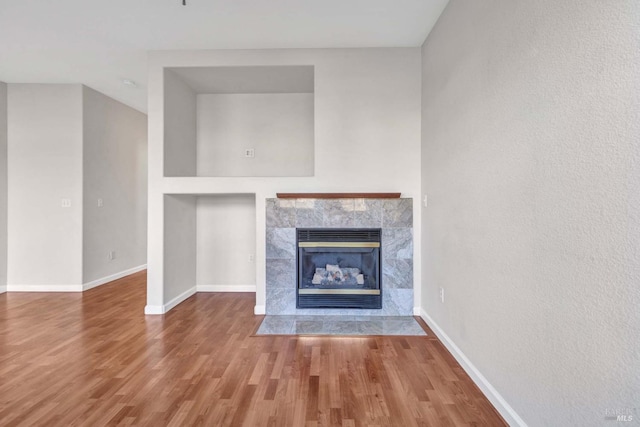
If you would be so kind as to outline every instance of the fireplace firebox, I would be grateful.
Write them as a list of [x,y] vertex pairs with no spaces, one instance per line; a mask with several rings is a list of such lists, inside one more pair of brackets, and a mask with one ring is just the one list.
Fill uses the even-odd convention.
[[381,229],[297,229],[297,308],[345,308],[382,309],[381,262]]

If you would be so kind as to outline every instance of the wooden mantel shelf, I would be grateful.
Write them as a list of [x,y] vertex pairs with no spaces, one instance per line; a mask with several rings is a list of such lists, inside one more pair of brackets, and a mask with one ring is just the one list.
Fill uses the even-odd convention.
[[277,198],[286,199],[335,199],[358,198],[383,199],[400,198],[401,193],[276,193]]

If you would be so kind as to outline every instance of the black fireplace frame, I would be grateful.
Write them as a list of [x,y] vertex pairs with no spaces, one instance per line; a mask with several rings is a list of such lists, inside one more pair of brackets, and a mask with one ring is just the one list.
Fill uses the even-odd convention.
[[[308,308],[327,309],[382,309],[382,229],[378,228],[297,228],[296,233],[296,307],[300,309]],[[299,244],[324,243],[355,243],[376,245],[379,256],[376,265],[377,289],[359,290],[350,288],[342,289],[313,290],[301,289],[302,273],[302,255],[304,248]]]

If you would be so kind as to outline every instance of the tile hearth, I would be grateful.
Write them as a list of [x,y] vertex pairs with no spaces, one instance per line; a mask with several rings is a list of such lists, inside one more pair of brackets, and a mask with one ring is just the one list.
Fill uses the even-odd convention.
[[413,317],[409,316],[288,316],[266,315],[255,335],[395,335],[426,336],[427,334]]
[[[413,202],[411,198],[388,199],[282,199],[272,198],[266,200],[266,315],[388,316],[413,316]],[[296,309],[296,228],[382,228],[382,309]]]

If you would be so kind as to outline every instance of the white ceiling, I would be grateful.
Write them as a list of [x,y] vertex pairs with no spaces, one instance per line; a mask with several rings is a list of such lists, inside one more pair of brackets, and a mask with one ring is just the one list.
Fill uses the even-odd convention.
[[[141,111],[146,111],[146,50],[193,49],[403,47],[421,45],[449,0],[187,0],[187,7],[177,0],[0,0],[0,81],[11,83],[83,83]],[[122,79],[129,79],[138,83],[135,87],[124,85]]]

